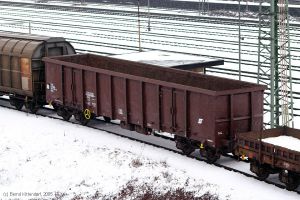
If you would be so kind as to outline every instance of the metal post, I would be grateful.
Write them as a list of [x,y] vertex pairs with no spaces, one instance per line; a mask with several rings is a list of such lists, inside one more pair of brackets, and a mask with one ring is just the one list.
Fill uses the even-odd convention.
[[29,34],[31,34],[31,21],[29,21]]
[[279,83],[278,62],[278,15],[277,17],[278,9],[278,0],[271,0],[271,11],[270,9],[271,17],[271,38],[273,39],[271,42],[271,84],[272,82],[271,89],[271,128],[272,128],[279,125],[279,119],[280,113],[279,109],[280,105],[279,100],[279,87],[278,83]]
[[207,12],[209,15],[209,0],[207,0]]
[[141,46],[141,37],[140,22],[140,1],[138,0],[138,37],[139,49],[140,53],[142,51]]
[[241,16],[240,3],[241,3],[240,0],[239,0],[238,9],[239,14],[238,15],[239,20],[238,25],[239,23],[239,29],[238,34],[239,34],[238,38],[239,48],[239,80],[241,80],[241,24],[240,22],[241,18],[240,14]]
[[290,127],[290,125],[294,126],[293,119],[293,97],[292,84],[291,63],[290,42],[289,31],[289,27],[288,4],[288,0],[279,0],[278,5],[279,9],[278,16],[279,27],[278,38],[279,53],[278,60],[279,87],[279,91],[281,106],[281,111],[282,121],[281,125]]
[[199,0],[198,5],[198,14],[200,17],[200,1],[202,0]]
[[150,0],[148,0],[148,31],[151,31],[150,22]]
[[292,77],[292,72],[291,67],[292,69],[291,61],[290,44],[289,29],[290,31],[289,22],[289,13],[288,4],[288,0],[285,0],[287,22],[286,26],[287,25],[288,39],[288,67],[289,79],[290,95],[290,120],[292,124],[292,128],[294,128],[294,105],[293,94]]
[[258,48],[258,68],[257,83],[267,85],[269,91],[264,94],[264,105],[265,123],[266,121],[264,128],[274,128],[274,95],[275,97],[274,90],[274,54],[273,56],[274,48],[274,28],[271,27],[271,21],[274,20],[273,17],[274,13],[271,12],[271,1],[268,7],[263,6],[264,0],[261,0],[259,8],[259,25]]

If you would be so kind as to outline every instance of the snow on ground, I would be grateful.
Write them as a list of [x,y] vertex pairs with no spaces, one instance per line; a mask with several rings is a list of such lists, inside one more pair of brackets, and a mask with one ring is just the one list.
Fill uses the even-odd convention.
[[282,136],[266,138],[261,140],[264,142],[278,146],[284,147],[292,150],[300,152],[300,139],[290,136],[282,135]]
[[[56,191],[57,199],[67,199],[83,197],[83,199],[109,199],[114,196],[123,195],[124,199],[133,199],[146,188],[162,193],[170,190],[174,191],[179,188],[198,196],[209,193],[220,199],[234,199],[238,200],[259,199],[283,199],[288,200],[299,199],[299,195],[229,171],[164,150],[132,141],[100,131],[78,125],[71,124],[66,122],[28,114],[16,111],[0,108],[0,161],[1,165],[0,172],[0,199],[30,199],[27,195],[35,195],[38,200],[42,196],[46,199],[53,198]],[[129,192],[139,189],[134,195]],[[127,193],[132,194],[126,197]]]

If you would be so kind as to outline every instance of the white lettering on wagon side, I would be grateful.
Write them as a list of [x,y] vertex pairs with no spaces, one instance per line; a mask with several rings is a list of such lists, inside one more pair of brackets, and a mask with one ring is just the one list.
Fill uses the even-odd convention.
[[57,90],[56,86],[52,83],[48,83],[46,86],[47,90],[50,90],[51,93],[58,91]]
[[90,106],[94,108],[96,107],[96,97],[94,93],[89,91],[87,91],[85,92],[86,102],[87,106]]
[[202,124],[204,120],[205,119],[199,118],[197,123],[200,124]]

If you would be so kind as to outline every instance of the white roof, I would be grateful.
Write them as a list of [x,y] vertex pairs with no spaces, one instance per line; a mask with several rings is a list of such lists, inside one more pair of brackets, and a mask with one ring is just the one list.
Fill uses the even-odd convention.
[[[127,54],[117,55],[112,56],[112,57],[126,60],[138,62],[155,65],[166,67],[171,67],[182,68],[179,66],[184,66],[191,65],[190,69],[191,68],[206,67],[213,66],[223,64],[223,60],[217,59],[212,59],[205,57],[189,55],[184,54],[174,53],[159,51],[148,51],[144,52],[140,52]],[[194,65],[194,67],[191,66]]]

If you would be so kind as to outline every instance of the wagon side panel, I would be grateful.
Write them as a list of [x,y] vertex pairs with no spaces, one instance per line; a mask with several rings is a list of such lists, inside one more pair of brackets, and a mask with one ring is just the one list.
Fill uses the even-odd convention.
[[83,110],[84,99],[83,95],[85,91],[84,92],[83,77],[84,71],[82,70],[77,69],[73,69],[72,76],[72,84],[73,100],[73,104],[77,110]]
[[190,138],[196,140],[203,142],[205,141],[211,143],[215,143],[215,138],[214,131],[215,127],[214,120],[214,97],[199,93],[191,92],[188,99],[188,104],[189,106],[187,115],[188,119],[188,125],[190,133]]
[[238,94],[234,95],[232,100],[233,112],[232,114],[234,122],[234,130],[235,134],[239,132],[257,131],[261,131],[263,128],[263,91],[257,91],[253,92],[247,92],[240,94]]
[[255,91],[257,92],[253,92],[251,100],[252,112],[252,116],[251,130],[254,131],[261,131],[263,127],[263,112],[264,114],[263,108],[263,104],[264,100],[263,99],[264,91]]
[[142,125],[143,121],[143,110],[142,105],[143,101],[142,96],[142,83],[139,81],[132,80],[128,80],[128,84],[127,88],[128,88],[127,92],[128,108],[128,122],[132,124],[138,125]]
[[234,141],[232,136],[231,138],[231,132],[233,128],[232,111],[232,97],[229,95],[223,95],[221,96],[217,96],[215,102],[216,103],[215,108],[216,108],[215,112],[216,116],[215,133],[217,137],[218,146],[222,146],[226,148],[230,145],[230,140]]
[[103,116],[111,118],[113,117],[112,110],[112,77],[109,75],[97,73],[97,90],[98,98],[97,96],[98,106],[98,113]]
[[173,94],[172,88],[166,87],[161,87],[160,94],[160,104],[161,110],[160,108],[161,124],[161,129],[162,131],[171,133],[174,132],[173,127],[173,107],[172,105],[173,101],[172,92]]
[[89,110],[97,115],[98,115],[97,103],[97,94],[98,96],[97,89],[97,76],[96,72],[89,71],[86,71],[85,70],[83,79],[84,85],[83,84],[84,92],[83,94],[84,96],[83,102],[84,100],[84,109],[89,109]]
[[73,72],[72,68],[63,66],[63,79],[61,80],[62,82],[64,98],[64,105],[68,107],[73,107],[73,99],[74,101],[73,90],[74,87],[73,82]]
[[187,110],[186,105],[187,107],[186,98],[186,92],[183,90],[181,90],[175,89],[173,93],[173,118],[174,124],[173,124],[176,134],[181,136],[186,137],[186,116]]
[[159,103],[160,99],[159,94],[159,90],[160,86],[158,85],[153,84],[149,83],[145,83],[144,86],[144,91],[145,91],[143,95],[144,95],[144,113],[145,123],[147,127],[151,129],[160,130],[160,105]]
[[50,63],[46,63],[46,69],[45,67],[46,77],[46,101],[50,103],[52,102],[56,102],[60,104],[63,104],[64,102],[64,97],[62,81],[62,66],[57,64]]
[[262,130],[263,126],[263,91],[256,91],[252,92],[244,92],[244,93],[221,95],[216,97],[216,111],[215,109],[216,117],[216,134],[218,143],[226,149],[228,147],[228,152],[230,152],[234,146],[234,141],[237,133],[253,131],[258,131]]
[[232,116],[231,120],[232,126],[232,131],[231,129],[232,134],[239,132],[244,132],[251,131],[251,120],[252,122],[251,115],[251,98],[250,93],[244,93],[240,94],[232,95],[231,103],[232,107],[233,107],[231,116]]
[[113,76],[112,79],[112,97],[113,115],[112,119],[118,119],[122,121],[127,121],[127,117],[126,102],[126,82],[125,84],[126,79],[119,77]]

